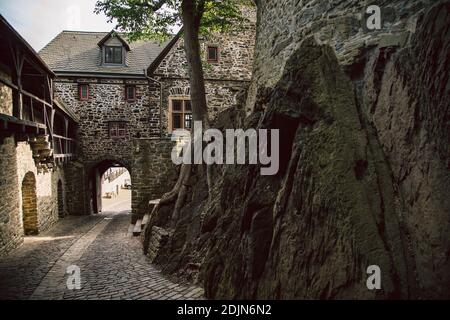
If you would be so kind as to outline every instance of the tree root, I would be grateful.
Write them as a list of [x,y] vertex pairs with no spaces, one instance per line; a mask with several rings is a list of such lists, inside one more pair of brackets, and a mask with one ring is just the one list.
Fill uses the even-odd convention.
[[180,210],[184,205],[187,192],[187,188],[189,180],[191,176],[192,169],[192,165],[188,164],[182,164],[181,167],[179,176],[177,181],[173,189],[165,194],[164,194],[159,203],[155,206],[154,211],[158,211],[161,206],[176,201],[174,211],[172,215],[172,226],[178,219]]

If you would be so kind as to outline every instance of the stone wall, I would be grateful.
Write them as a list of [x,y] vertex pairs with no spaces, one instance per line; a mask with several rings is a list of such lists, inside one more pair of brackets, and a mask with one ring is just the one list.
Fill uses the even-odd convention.
[[[204,76],[206,80],[216,79],[225,80],[243,80],[247,81],[251,79],[255,43],[256,21],[256,12],[252,9],[246,9],[244,13],[248,20],[244,24],[241,30],[234,30],[224,34],[220,33],[206,35],[201,38],[201,51],[204,68]],[[165,78],[188,78],[187,63],[185,55],[183,39],[180,39],[161,63],[154,72],[154,76]],[[219,51],[219,58],[217,63],[206,62],[206,49],[208,45],[217,46]]]
[[[38,172],[32,154],[30,146],[27,142],[16,142],[14,136],[8,136],[2,138],[0,146],[0,171],[2,174],[0,181],[0,185],[2,197],[0,197],[0,256],[21,244],[24,235],[23,214],[23,208],[30,209],[37,215],[29,220],[32,231],[30,234],[39,233],[51,227],[58,219],[58,195],[57,191],[58,181],[62,182],[64,198],[63,208],[65,213],[69,213],[68,203],[66,197],[67,193],[65,171],[63,167],[57,166],[51,171],[44,173]],[[25,189],[25,195],[21,192]]]
[[[209,116],[212,122],[216,118],[219,113],[229,108],[237,106],[237,97],[244,92],[245,92],[250,82],[233,80],[229,81],[225,80],[209,80],[205,82],[206,96],[207,100]],[[163,90],[161,124],[163,134],[169,134],[168,130],[169,104],[169,99],[184,98],[189,97],[189,80],[185,79],[175,79],[163,78],[161,81],[163,86]]]
[[[66,104],[71,107],[80,118],[77,140],[78,146],[78,159],[69,169],[70,180],[69,187],[74,193],[70,197],[70,212],[77,214],[88,214],[92,212],[92,186],[96,168],[103,163],[109,161],[121,164],[132,173],[133,151],[133,139],[156,137],[160,135],[160,117],[159,98],[160,88],[156,84],[145,79],[138,80],[83,78],[69,78],[59,77],[55,83],[56,95]],[[125,121],[127,125],[127,133],[125,138],[111,138],[109,134],[109,125],[110,121]],[[78,97],[78,89],[79,83],[89,83],[89,101],[80,101]],[[125,101],[125,85],[136,85],[136,100],[132,102]]]
[[88,176],[86,172],[85,166],[79,160],[75,160],[64,166],[66,177],[66,190],[65,194],[66,210],[69,215],[85,215],[90,213],[89,206],[89,200],[87,196],[89,192],[88,189]]
[[[12,89],[0,82],[0,113],[12,116],[13,112],[13,98]],[[0,79],[3,79],[7,81],[11,82],[11,79],[9,75],[4,72],[0,69]]]
[[142,216],[148,212],[148,204],[150,200],[159,199],[164,193],[169,191],[175,185],[178,175],[177,169],[171,161],[171,153],[174,143],[169,139],[161,139],[156,138],[152,139],[137,139],[133,141],[133,159],[131,177],[133,187],[132,192],[132,209],[134,218]]
[[[78,134],[78,151],[83,161],[93,161],[99,158],[106,158],[112,156],[126,159],[130,164],[132,155],[131,140],[135,138],[146,138],[159,135],[159,119],[160,115],[159,108],[159,88],[155,84],[151,84],[146,80],[86,79],[69,79],[59,77],[55,84],[56,95],[65,103],[72,108],[80,118]],[[109,125],[110,121],[127,121],[127,137],[122,139],[114,139],[109,137]],[[89,83],[89,101],[78,101],[78,84],[80,83]],[[136,85],[136,101],[128,103],[125,99],[125,85]]]
[[17,172],[16,149],[15,142],[13,137],[7,137],[0,143],[0,170],[1,174],[0,181],[0,191],[1,195],[0,200],[0,256],[19,245],[22,241],[23,229],[21,228],[22,220],[20,214],[20,193]]
[[[41,232],[47,229],[58,220],[57,189],[58,180],[61,180],[64,188],[66,184],[64,170],[57,166],[54,171],[43,173],[38,172],[33,158],[31,149],[28,143],[24,142],[19,142],[16,149],[17,155],[17,175],[19,187],[21,186],[26,174],[31,173],[34,177],[36,184],[37,210],[38,232]],[[18,194],[22,194],[20,190]]]

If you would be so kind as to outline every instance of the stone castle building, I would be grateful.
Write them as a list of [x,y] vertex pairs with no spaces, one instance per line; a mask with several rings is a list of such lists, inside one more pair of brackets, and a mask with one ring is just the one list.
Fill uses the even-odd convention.
[[[100,178],[106,169],[113,165],[125,166],[132,175],[132,208],[135,216],[142,215],[147,209],[149,199],[159,197],[171,188],[176,175],[170,157],[173,144],[170,140],[171,130],[178,128],[190,128],[192,118],[189,97],[189,81],[182,37],[178,34],[168,42],[143,41],[127,42],[126,36],[112,31],[108,33],[63,31],[39,53],[56,75],[55,93],[58,98],[73,109],[80,119],[78,135],[80,168],[79,185],[83,192],[84,212],[101,212],[101,201]],[[204,63],[207,99],[211,117],[235,104],[237,94],[249,86],[255,35],[255,17],[252,16],[247,28],[237,33],[204,37],[201,44]]]
[[[63,31],[37,54],[2,18],[2,25],[9,26],[1,31],[1,38],[15,38],[25,49],[21,51],[27,68],[27,61],[36,61],[36,69],[42,76],[39,82],[20,76],[20,61],[9,55],[20,45],[1,49],[0,113],[2,117],[0,169],[2,173],[1,188],[11,192],[1,200],[0,235],[0,253],[19,244],[24,232],[24,203],[30,202],[39,216],[35,233],[45,229],[58,219],[58,215],[101,213],[101,176],[111,166],[123,166],[130,171],[132,183],[132,208],[134,220],[146,212],[149,200],[158,198],[172,187],[177,177],[177,171],[170,159],[173,143],[170,138],[171,130],[178,128],[190,129],[192,117],[189,96],[189,81],[182,37],[178,34],[168,42],[144,41],[128,42],[125,35],[112,31],[108,33]],[[245,29],[238,32],[204,37],[201,42],[208,104],[211,118],[227,108],[235,105],[238,94],[247,89],[250,81],[254,47],[256,16],[249,12],[249,21]],[[42,144],[48,148],[38,160],[38,152],[32,146]],[[41,114],[36,111],[40,104],[44,105]],[[31,120],[30,128],[21,122]],[[3,46],[11,42],[3,41]]]

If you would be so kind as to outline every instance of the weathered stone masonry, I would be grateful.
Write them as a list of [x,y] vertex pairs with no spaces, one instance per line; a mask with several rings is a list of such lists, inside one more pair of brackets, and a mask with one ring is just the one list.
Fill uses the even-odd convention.
[[[68,104],[73,106],[73,110],[80,115],[81,124],[79,129],[80,153],[85,161],[89,161],[98,156],[129,153],[131,147],[129,141],[135,138],[144,137],[159,136],[159,104],[151,104],[152,99],[159,96],[159,89],[155,84],[145,80],[99,79],[65,78],[59,77],[55,85],[56,94]],[[109,136],[108,125],[109,121],[125,121],[129,124],[126,138],[113,140]],[[78,86],[80,82],[89,84],[90,97],[88,101],[78,101]],[[132,102],[125,101],[125,85],[134,85],[136,89],[136,100]]]
[[[62,181],[63,193],[66,194],[66,169],[62,166],[58,166],[52,171],[44,173],[38,172],[33,158],[31,149],[29,144],[25,142],[16,142],[14,136],[9,137],[5,137],[0,145],[0,172],[2,172],[2,176],[0,180],[0,205],[1,209],[0,214],[0,255],[5,253],[18,246],[22,241],[27,222],[30,222],[33,227],[28,234],[37,234],[51,227],[58,219],[58,206],[57,189],[58,181]],[[24,213],[30,213],[29,210],[34,210],[36,216],[30,220]],[[63,207],[66,214],[70,213],[66,199],[64,199]],[[34,181],[34,186],[29,185],[30,181]]]
[[[171,141],[166,139],[159,140],[160,131],[159,88],[153,83],[146,80],[94,79],[59,78],[55,86],[57,95],[66,103],[74,106],[73,110],[80,115],[80,125],[78,137],[79,143],[79,157],[80,171],[89,176],[99,165],[106,162],[121,164],[131,172],[133,186],[132,207],[134,213],[138,215],[144,214],[147,207],[143,204],[152,198],[161,197],[163,190],[162,183],[158,181],[158,176],[165,173],[163,169],[168,166],[165,162],[171,163],[170,159]],[[109,134],[109,122],[123,121],[127,123],[127,130],[126,137],[119,139],[111,138]],[[91,203],[91,195],[89,191],[91,182],[89,178],[79,181],[80,187],[85,188],[82,213],[95,211]],[[132,144],[143,139],[150,139],[148,143],[144,144],[140,147],[143,153],[150,152],[153,158],[143,162],[137,162],[134,156],[135,150]],[[86,101],[78,101],[78,83],[89,83],[90,99]],[[132,102],[125,101],[125,86],[131,84],[136,86],[136,100]],[[101,169],[95,175],[99,178],[103,173]],[[161,153],[167,154],[169,156],[160,158]],[[134,172],[147,172],[146,176]],[[151,190],[151,194],[143,190]],[[146,183],[141,182],[141,178]],[[149,173],[148,168],[152,169]]]
[[158,198],[170,190],[175,183],[178,176],[178,172],[172,162],[170,157],[172,148],[174,144],[169,138],[151,138],[147,139],[137,139],[133,140],[133,158],[131,176],[133,185],[132,194],[132,206],[133,212],[139,215],[147,212],[149,200]]

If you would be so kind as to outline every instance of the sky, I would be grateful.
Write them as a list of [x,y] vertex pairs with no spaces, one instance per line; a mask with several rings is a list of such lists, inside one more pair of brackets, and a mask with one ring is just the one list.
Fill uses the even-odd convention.
[[102,15],[96,15],[93,11],[97,0],[0,0],[0,12],[5,18],[19,33],[26,40],[27,40],[36,51],[40,50],[58,34],[64,30],[87,31],[110,31],[116,26],[112,23],[108,24],[106,16]]

